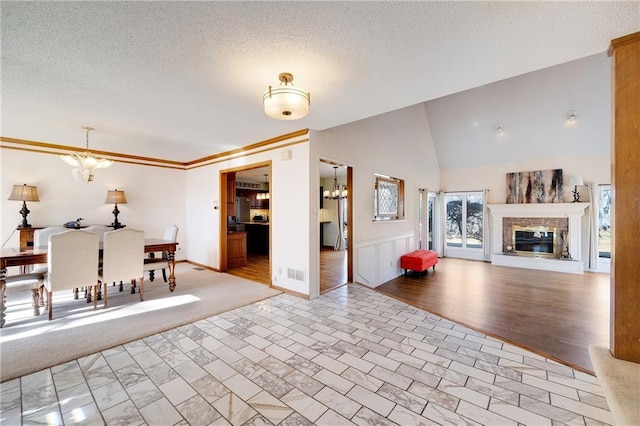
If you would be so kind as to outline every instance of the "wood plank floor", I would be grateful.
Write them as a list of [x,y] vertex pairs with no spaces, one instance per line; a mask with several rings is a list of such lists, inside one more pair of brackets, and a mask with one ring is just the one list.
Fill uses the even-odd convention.
[[[346,250],[334,251],[332,248],[328,249],[323,248],[320,253],[320,294],[336,288],[347,283],[347,254]],[[270,285],[271,281],[269,269],[269,259],[268,255],[247,255],[247,265],[242,267],[237,267],[227,270],[230,274],[261,283]]]
[[435,272],[431,269],[425,275],[411,274],[394,279],[376,288],[377,291],[494,337],[498,337],[525,348],[583,371],[592,373],[593,369],[588,354],[588,344],[594,344],[609,347],[609,274],[587,272],[583,275],[496,266],[486,262],[441,258]]
[[337,251],[332,248],[322,248],[320,252],[320,294],[327,292],[343,285],[347,284],[347,250],[339,250]]

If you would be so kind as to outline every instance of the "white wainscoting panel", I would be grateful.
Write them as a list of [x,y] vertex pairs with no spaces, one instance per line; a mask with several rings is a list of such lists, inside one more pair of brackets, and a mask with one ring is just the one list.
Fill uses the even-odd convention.
[[354,246],[355,267],[354,276],[356,282],[371,287],[376,287],[402,274],[399,260],[402,255],[417,249],[415,245],[417,240],[414,234],[403,235],[376,240],[370,240],[361,242]]

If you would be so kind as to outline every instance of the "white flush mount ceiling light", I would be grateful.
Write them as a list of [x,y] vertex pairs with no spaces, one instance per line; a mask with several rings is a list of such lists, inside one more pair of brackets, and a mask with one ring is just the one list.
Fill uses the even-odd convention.
[[575,122],[577,118],[577,114],[576,111],[570,111],[568,114],[568,121],[571,122]]
[[497,124],[499,125],[496,125],[495,129],[498,133],[502,133],[504,130],[503,126],[501,124]]
[[269,89],[264,93],[263,98],[264,110],[266,115],[273,118],[283,120],[296,120],[304,117],[309,113],[310,99],[310,94],[299,88],[293,87],[293,75],[289,73],[282,73],[278,76],[281,83],[280,87],[275,87],[269,86]]
[[86,150],[84,154],[70,154],[61,156],[61,158],[64,162],[73,167],[72,172],[72,176],[76,181],[81,179],[85,182],[89,182],[93,181],[95,169],[109,167],[114,163],[111,160],[94,157],[89,150],[89,132],[96,129],[90,127],[84,126],[81,128],[86,130]]

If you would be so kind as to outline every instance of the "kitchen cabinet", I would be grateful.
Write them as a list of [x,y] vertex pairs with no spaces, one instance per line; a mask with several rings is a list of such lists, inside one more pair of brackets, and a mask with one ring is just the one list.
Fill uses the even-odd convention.
[[230,268],[238,267],[247,265],[247,232],[232,232],[227,234],[227,267]]
[[269,209],[269,199],[259,199],[258,194],[264,193],[264,191],[252,190],[247,190],[246,193],[247,198],[249,198],[250,202],[250,208],[255,209]]
[[269,255],[269,223],[256,223],[254,224],[245,224],[245,228],[247,233],[247,251],[251,254],[256,254]]
[[231,172],[226,174],[227,181],[226,182],[226,195],[227,199],[226,203],[227,213],[228,216],[235,216],[236,214],[235,202],[236,202],[236,172]]

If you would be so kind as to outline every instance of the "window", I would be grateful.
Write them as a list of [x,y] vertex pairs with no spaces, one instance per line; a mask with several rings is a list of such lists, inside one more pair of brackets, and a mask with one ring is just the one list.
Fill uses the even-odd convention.
[[599,188],[599,194],[598,235],[598,250],[599,258],[611,259],[611,219],[610,215],[611,203],[611,185],[601,185]]
[[374,221],[397,220],[404,219],[404,180],[388,176],[375,174],[374,199]]
[[445,195],[446,211],[446,248],[479,249],[483,248],[484,195],[480,192],[472,192],[468,193],[450,193]]

